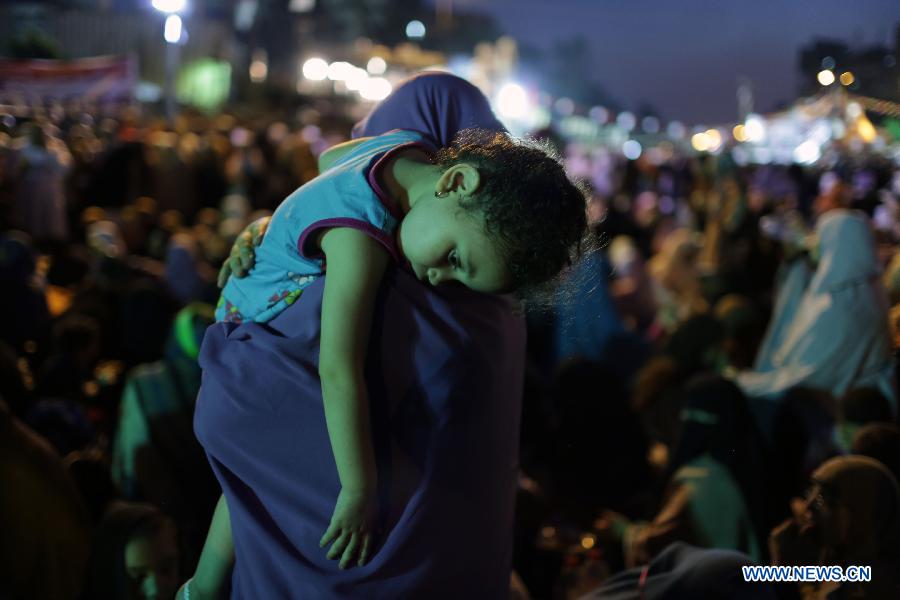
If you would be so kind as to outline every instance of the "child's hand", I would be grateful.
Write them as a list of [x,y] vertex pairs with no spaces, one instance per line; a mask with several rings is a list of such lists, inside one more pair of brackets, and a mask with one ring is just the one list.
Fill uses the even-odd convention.
[[331,560],[340,559],[340,568],[345,569],[355,565],[362,566],[367,563],[372,553],[377,515],[377,497],[375,491],[367,492],[356,492],[341,488],[330,525],[320,541],[320,548],[332,544],[327,556]]
[[255,247],[261,244],[270,221],[270,217],[264,217],[252,223],[239,234],[232,247],[229,256],[225,261],[219,272],[217,281],[219,288],[223,287],[231,275],[238,277],[244,277],[255,264]]

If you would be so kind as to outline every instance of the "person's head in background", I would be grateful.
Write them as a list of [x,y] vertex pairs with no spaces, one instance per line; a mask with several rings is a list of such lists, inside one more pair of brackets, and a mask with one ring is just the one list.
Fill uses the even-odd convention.
[[655,445],[652,456],[653,464],[660,468],[664,467],[668,459],[668,453],[678,437],[680,430],[680,420],[679,416],[683,400],[681,389],[683,379],[679,372],[677,363],[671,357],[659,356],[648,361],[636,376],[631,402],[631,406],[640,417],[645,433]]
[[853,439],[851,450],[852,454],[867,456],[879,461],[892,472],[896,479],[900,482],[900,427],[892,423],[871,423],[858,429]]
[[94,539],[85,596],[94,600],[172,600],[180,583],[180,553],[177,529],[173,521],[155,506],[141,503],[114,503],[107,512],[98,526]]
[[742,370],[752,368],[765,328],[765,323],[762,316],[757,308],[748,298],[735,294],[730,294],[719,300],[714,307],[714,315],[721,324],[724,331],[724,338],[722,344],[722,350],[729,366],[738,370]]
[[848,184],[841,180],[840,176],[833,172],[825,172],[820,179],[820,192],[814,202],[813,207],[814,218],[817,218],[832,210],[849,207],[852,196],[852,189]]
[[837,435],[839,443],[846,452],[851,448],[855,434],[863,426],[870,423],[890,423],[892,419],[892,409],[889,401],[881,392],[874,388],[858,388],[847,391],[838,401],[837,409]]
[[[865,582],[798,583],[802,597],[819,598],[829,597],[854,598],[897,598],[900,591],[900,489],[894,476],[878,461],[862,456],[840,456],[827,461],[812,473],[808,492],[793,517],[774,529],[769,539],[773,564],[793,566],[802,565],[837,565],[845,568],[850,565],[863,565],[871,568],[871,580]],[[837,595],[828,595],[839,587]]]

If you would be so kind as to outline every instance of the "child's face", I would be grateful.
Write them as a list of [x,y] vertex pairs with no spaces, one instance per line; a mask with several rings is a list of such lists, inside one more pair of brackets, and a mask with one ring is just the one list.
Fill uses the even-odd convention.
[[491,293],[502,293],[510,290],[512,278],[499,251],[486,234],[480,218],[460,208],[458,198],[452,195],[446,198],[426,198],[416,204],[405,216],[400,225],[397,237],[400,250],[419,280],[434,285],[455,282],[477,291]]

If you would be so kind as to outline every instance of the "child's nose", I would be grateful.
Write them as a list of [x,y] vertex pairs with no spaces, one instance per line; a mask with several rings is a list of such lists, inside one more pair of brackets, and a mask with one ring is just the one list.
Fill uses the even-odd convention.
[[427,274],[429,282],[432,286],[436,286],[450,279],[446,270],[438,267],[429,268]]

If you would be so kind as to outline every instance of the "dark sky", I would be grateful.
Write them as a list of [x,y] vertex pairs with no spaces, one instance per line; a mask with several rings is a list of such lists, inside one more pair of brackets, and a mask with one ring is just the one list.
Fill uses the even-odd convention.
[[452,0],[455,8],[484,11],[494,16],[505,31],[517,39],[542,48],[552,48],[553,41],[583,34],[590,42],[595,60],[592,76],[627,107],[633,109],[644,100],[657,107],[666,119],[680,119],[690,124],[723,122],[736,119],[736,80],[743,74],[753,82],[756,110],[766,111],[779,101],[788,101],[796,97],[798,80],[797,49],[817,37],[836,38],[850,43],[852,47],[879,44],[894,47],[894,30],[900,23],[900,0]]

